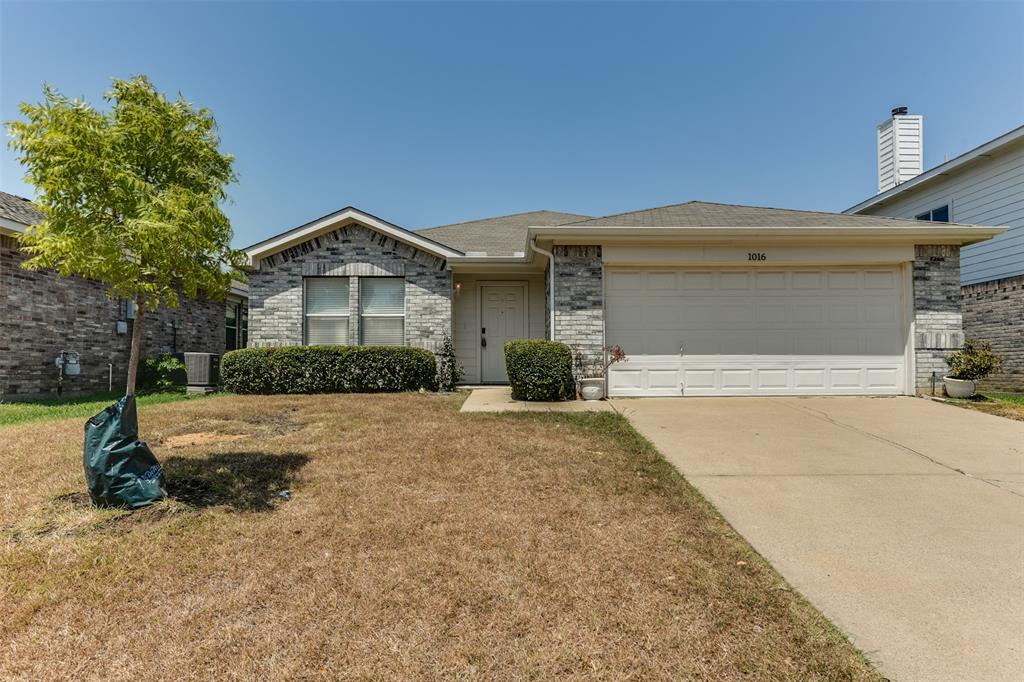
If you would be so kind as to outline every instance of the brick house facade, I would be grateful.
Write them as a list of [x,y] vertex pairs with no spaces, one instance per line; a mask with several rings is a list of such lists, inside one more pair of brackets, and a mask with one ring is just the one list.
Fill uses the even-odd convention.
[[[77,351],[81,358],[81,375],[64,379],[63,390],[64,395],[79,395],[106,391],[112,382],[115,391],[123,385],[127,372],[132,324],[125,301],[108,299],[102,284],[78,277],[63,278],[48,270],[30,271],[20,267],[26,257],[18,248],[17,238],[0,235],[0,398],[7,400],[29,399],[56,395],[58,372],[53,360],[61,350]],[[178,353],[187,351],[223,353],[225,345],[225,303],[198,298],[194,301],[184,300],[178,309],[163,308],[146,316],[143,322],[143,355],[150,356],[165,352]]]
[[451,333],[452,305],[452,277],[442,259],[357,224],[348,224],[263,259],[249,275],[251,329],[250,346],[257,347],[303,345],[304,339],[303,301],[305,279],[311,277],[346,277],[349,283],[348,339],[361,339],[359,309],[360,280],[376,277],[403,278],[405,283],[404,337],[406,345],[433,350],[439,346],[445,332]]
[[[598,219],[541,211],[412,232],[350,207],[251,246],[251,345],[265,347],[320,343],[366,343],[361,325],[367,282],[374,278],[402,279],[404,335],[393,342],[435,350],[445,333],[453,333],[457,356],[472,383],[500,383],[504,378],[503,346],[509,339],[545,336],[579,349],[589,364],[603,357],[605,346],[627,338],[629,360],[609,370],[608,387],[611,395],[839,395],[928,393],[933,375],[943,376],[946,356],[964,343],[960,304],[960,246],[987,238],[998,230],[973,226],[929,226],[910,221],[694,202]],[[335,286],[330,313],[319,313],[306,292]],[[338,319],[328,337],[310,341],[310,329],[321,329],[318,314]],[[312,283],[313,278],[335,278],[338,283]]]

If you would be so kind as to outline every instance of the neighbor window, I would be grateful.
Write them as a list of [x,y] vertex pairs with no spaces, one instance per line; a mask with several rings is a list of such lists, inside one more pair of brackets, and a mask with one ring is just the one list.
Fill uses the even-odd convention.
[[239,311],[239,304],[232,302],[228,302],[226,306],[226,350],[230,351],[238,348],[238,333]]
[[950,220],[949,205],[947,204],[919,214],[914,217],[920,221],[943,222],[949,222]]
[[305,344],[310,345],[346,345],[350,342],[348,336],[349,316],[349,277],[316,277],[305,279]]
[[360,326],[363,345],[404,345],[405,281],[400,278],[388,278],[367,277],[359,279],[360,319]]
[[248,332],[248,306],[244,304],[241,304],[240,323],[239,332],[240,336],[239,345],[240,348],[247,348]]

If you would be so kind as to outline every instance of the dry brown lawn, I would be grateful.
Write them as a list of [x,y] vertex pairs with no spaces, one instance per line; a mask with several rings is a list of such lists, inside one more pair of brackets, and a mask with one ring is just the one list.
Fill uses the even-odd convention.
[[171,499],[137,513],[92,509],[82,491],[80,419],[0,428],[0,679],[553,679],[879,679],[832,625],[808,605],[617,415],[466,415],[456,412],[461,398],[426,395],[351,396],[225,397],[142,408],[141,429],[168,472]]

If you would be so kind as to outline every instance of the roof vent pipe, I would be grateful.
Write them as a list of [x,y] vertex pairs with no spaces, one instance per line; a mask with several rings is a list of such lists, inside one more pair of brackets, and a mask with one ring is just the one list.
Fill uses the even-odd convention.
[[550,318],[549,323],[549,340],[555,340],[555,258],[553,252],[542,249],[536,245],[536,239],[532,238],[529,243],[530,249],[548,257],[550,274],[549,297],[548,305]]

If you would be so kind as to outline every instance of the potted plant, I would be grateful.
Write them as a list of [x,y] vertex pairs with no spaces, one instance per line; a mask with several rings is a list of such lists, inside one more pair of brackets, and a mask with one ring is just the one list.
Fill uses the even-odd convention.
[[985,341],[966,340],[962,348],[950,354],[946,361],[950,369],[949,374],[943,377],[946,394],[952,398],[969,398],[976,393],[976,382],[985,378],[1002,367],[1002,358],[993,353],[989,342]]
[[574,348],[574,363],[577,371],[579,395],[585,400],[602,400],[605,396],[605,376],[608,368],[613,364],[626,360],[627,356],[622,348],[617,345],[602,348],[602,357],[588,359],[577,344]]

